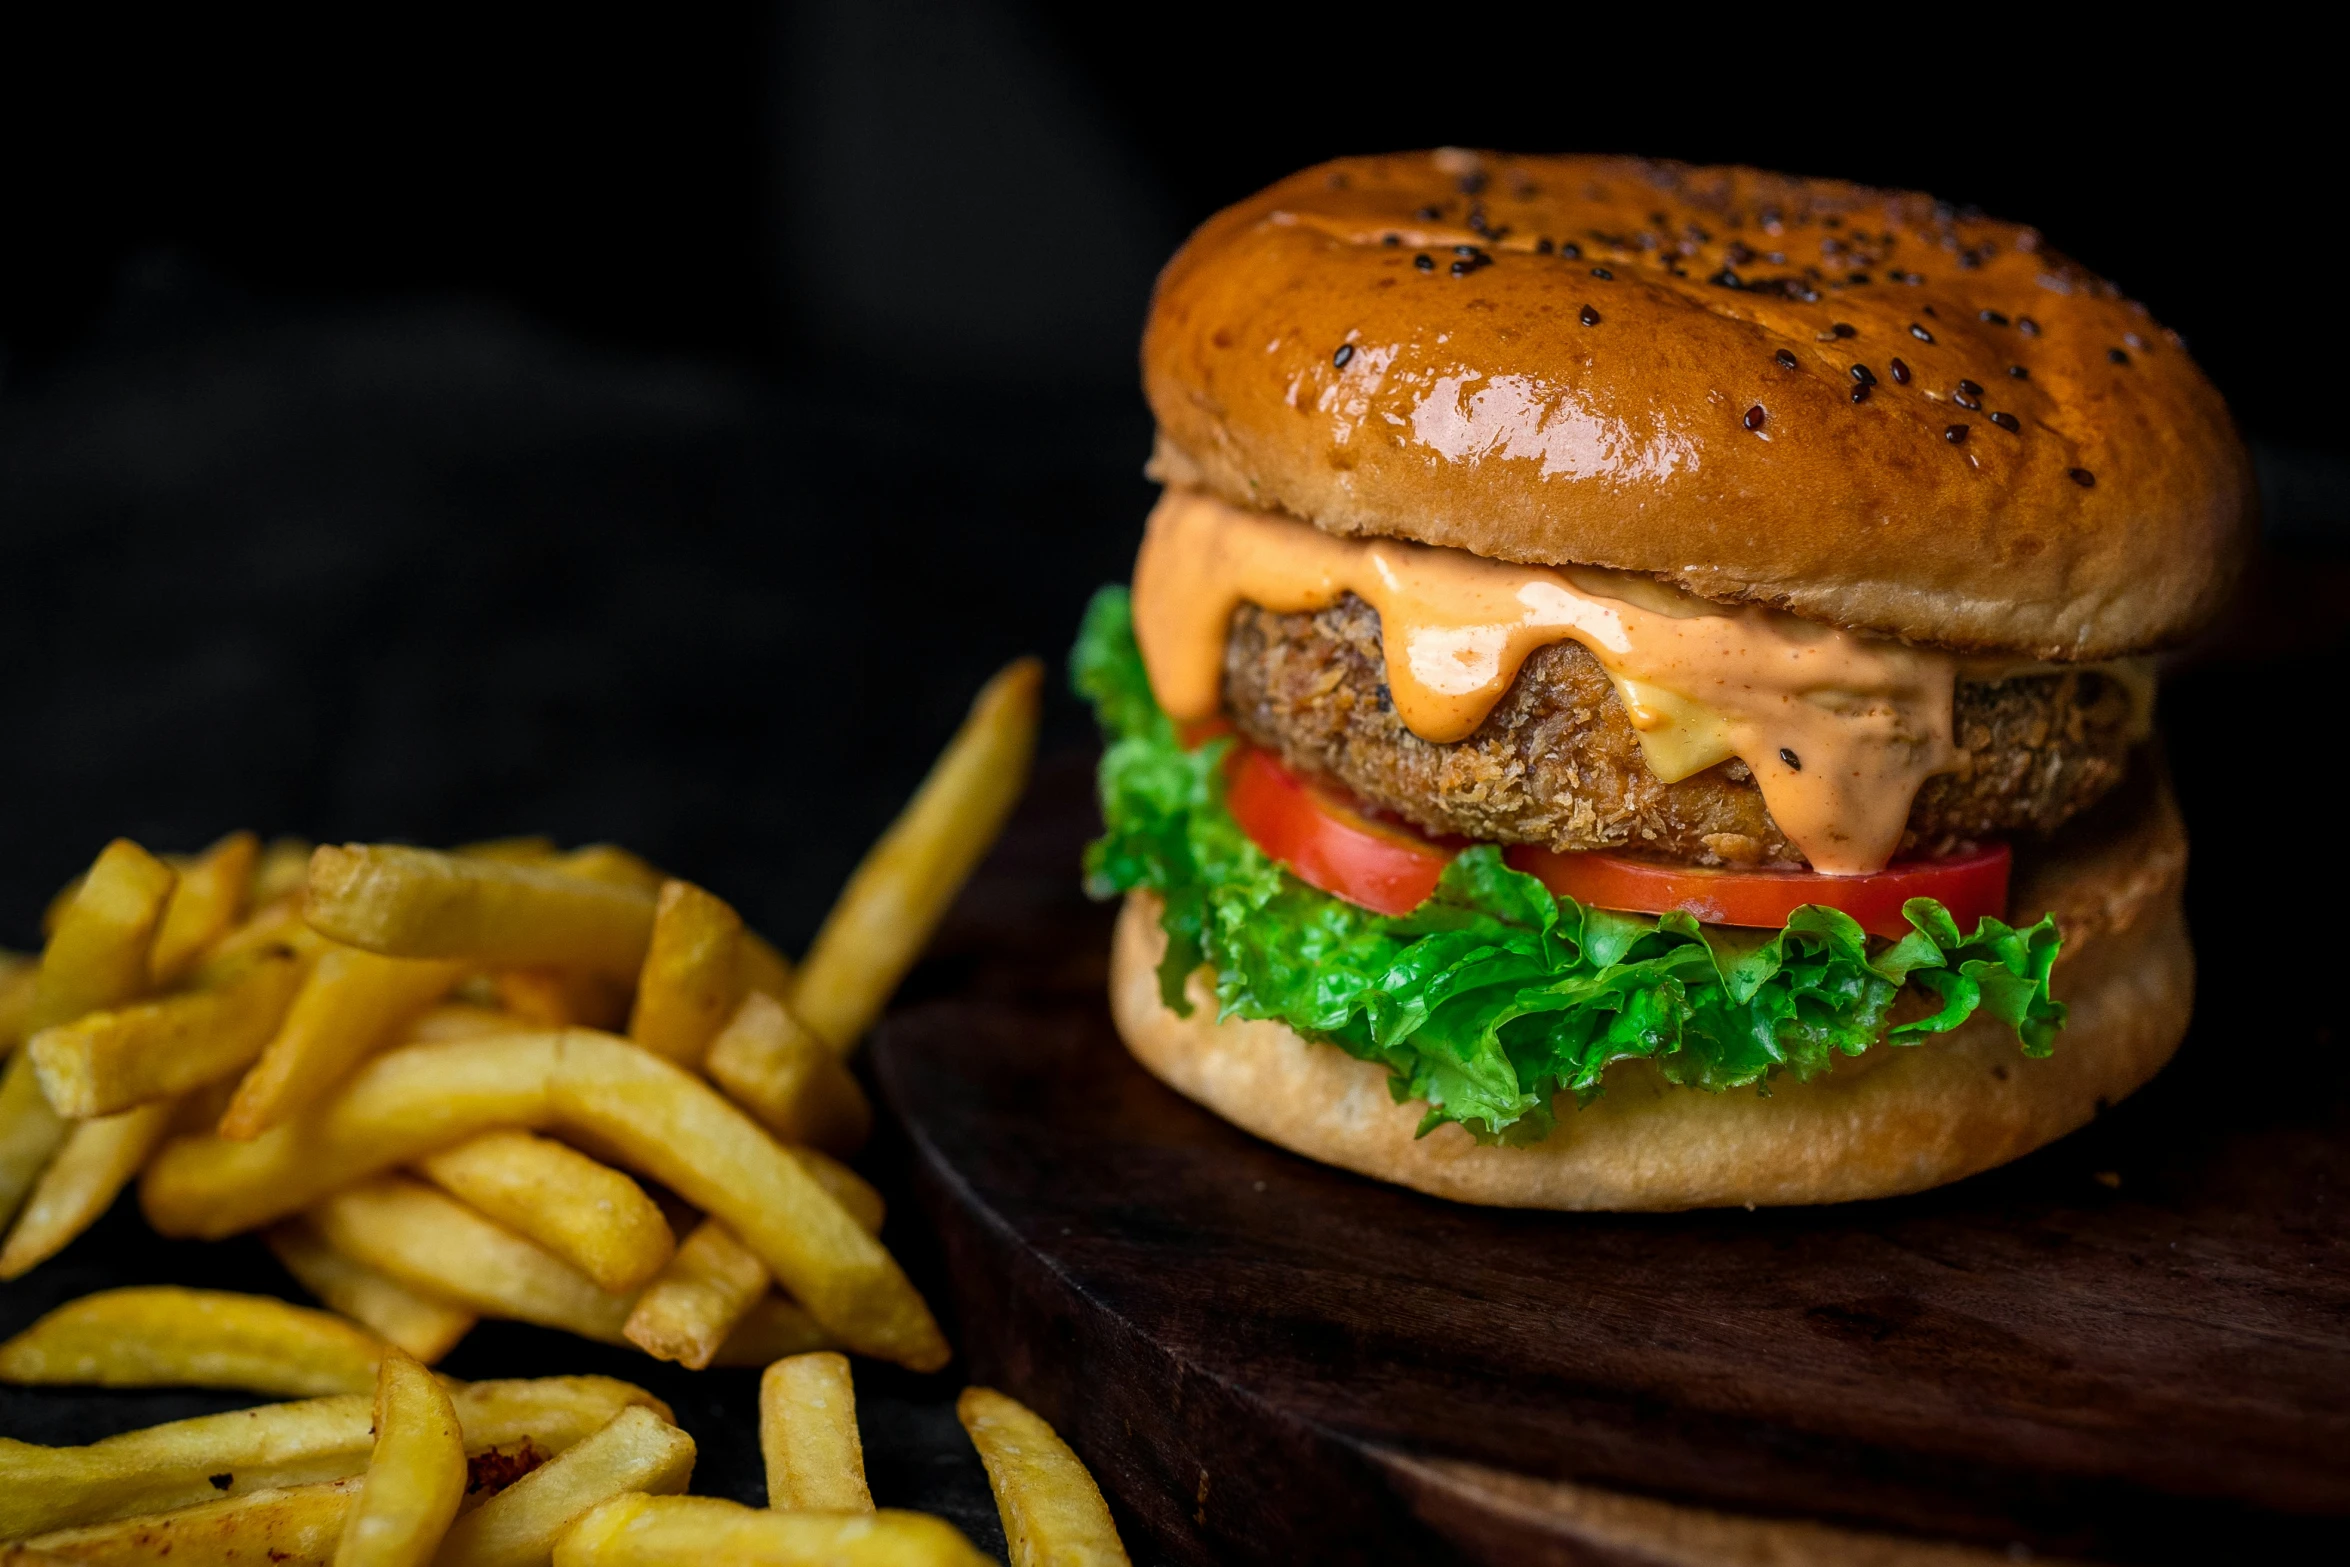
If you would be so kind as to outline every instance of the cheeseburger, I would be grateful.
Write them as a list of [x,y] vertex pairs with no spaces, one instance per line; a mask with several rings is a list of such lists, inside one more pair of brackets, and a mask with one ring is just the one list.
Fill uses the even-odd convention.
[[2146,1081],[2178,1045],[2191,1007],[2192,961],[2180,905],[2186,842],[2151,739],[2152,655],[2209,620],[2229,589],[2251,517],[2249,463],[2221,400],[2173,332],[2024,229],[1909,194],[1734,168],[1445,152],[1339,161],[1298,174],[1207,222],[1162,273],[1143,345],[1161,483],[1129,590],[1105,589],[1088,612],[1074,667],[1107,732],[1091,887],[1123,898],[1110,984],[1120,1034],[1151,1073],[1249,1131],[1322,1161],[1461,1201],[1583,1210],[1830,1202],[1915,1191],[2002,1163],[2060,1136]]

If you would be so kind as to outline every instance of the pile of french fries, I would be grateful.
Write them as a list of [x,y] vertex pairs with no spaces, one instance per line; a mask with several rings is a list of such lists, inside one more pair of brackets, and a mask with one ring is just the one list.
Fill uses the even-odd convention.
[[[121,1434],[84,1447],[50,1448],[0,1438],[0,1542],[0,1567],[171,1563],[173,1567],[691,1567],[746,1560],[776,1567],[968,1567],[988,1560],[942,1518],[875,1507],[867,1486],[849,1361],[832,1351],[785,1356],[767,1367],[759,1393],[768,1508],[688,1495],[697,1448],[659,1399],[624,1381],[595,1376],[461,1383],[438,1377],[401,1348],[339,1317],[265,1297],[165,1288],[110,1291],[62,1306],[0,1349],[0,1372],[25,1381],[242,1386],[309,1397]],[[1094,1479],[1043,1419],[1001,1393],[966,1388],[957,1409],[987,1471],[1014,1565],[1123,1567],[1128,1559]]]
[[929,1308],[880,1241],[881,1197],[843,1162],[866,1138],[872,1112],[846,1061],[1001,828],[1024,785],[1034,748],[1042,667],[1023,659],[992,680],[912,801],[852,876],[798,972],[718,897],[608,845],[563,852],[541,839],[504,840],[445,853],[390,845],[263,845],[244,832],[177,862],[118,839],[50,907],[42,953],[0,974],[0,1224],[0,1279],[13,1279],[56,1254],[136,1180],[145,1218],[160,1235],[214,1239],[259,1230],[288,1271],[322,1303],[429,1367],[483,1315],[541,1324],[699,1368],[840,1348],[931,1371],[951,1356]]

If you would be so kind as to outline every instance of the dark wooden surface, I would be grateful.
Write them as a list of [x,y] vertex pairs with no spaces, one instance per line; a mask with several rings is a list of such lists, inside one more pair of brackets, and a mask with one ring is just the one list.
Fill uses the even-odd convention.
[[[2350,1134],[2319,964],[2232,1005],[2239,1032],[2203,1026],[2158,1083],[2074,1137],[2004,1170],[1912,1199],[1821,1209],[1621,1217],[1517,1213],[1455,1206],[1311,1164],[1234,1130],[1148,1078],[1117,1044],[1101,997],[1109,915],[1076,895],[1075,854],[1094,823],[1082,766],[1050,769],[921,978],[926,991],[877,1040],[876,1073],[913,1141],[916,1186],[945,1242],[963,1348],[975,1371],[1037,1404],[1095,1467],[1146,1557],[1180,1561],[1911,1561],[1902,1541],[2123,1561],[2341,1559],[2350,1542],[2350,1230],[2342,1210]],[[1806,1520],[1810,1534],[1681,1548],[1576,1522],[1595,1505],[1711,1526],[1716,1514]],[[2257,943],[2206,906],[2252,895],[2223,870],[2198,892],[2206,998]]]

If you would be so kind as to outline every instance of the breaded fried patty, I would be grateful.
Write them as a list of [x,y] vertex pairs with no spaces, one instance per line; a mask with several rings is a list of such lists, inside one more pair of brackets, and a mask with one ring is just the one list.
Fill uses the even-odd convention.
[[[1455,744],[1430,743],[1405,728],[1387,694],[1378,613],[1351,594],[1327,611],[1283,616],[1246,604],[1235,614],[1226,649],[1225,702],[1241,732],[1302,772],[1331,778],[1368,802],[1431,832],[1494,842],[1531,842],[1562,851],[1614,849],[1703,864],[1804,864],[1803,857],[1774,823],[1745,763],[1732,759],[1671,785],[1652,774],[1612,683],[1581,645],[1563,641],[1536,651],[1475,734]],[[1957,684],[1954,735],[1963,755],[1959,771],[1927,780],[1914,802],[1901,853],[1938,855],[1980,837],[2053,829],[2119,783],[2136,727],[2132,696],[2122,682],[2092,669]]]

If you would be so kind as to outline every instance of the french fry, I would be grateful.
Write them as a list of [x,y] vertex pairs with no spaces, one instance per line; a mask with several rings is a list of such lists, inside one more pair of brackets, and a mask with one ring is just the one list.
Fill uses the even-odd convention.
[[621,1040],[583,1030],[402,1047],[375,1058],[314,1114],[245,1145],[194,1136],[169,1143],[149,1165],[141,1196],[150,1223],[165,1236],[222,1237],[284,1217],[344,1185],[496,1126],[564,1127],[727,1223],[797,1300],[848,1348],[925,1370],[943,1365],[950,1354],[933,1317],[895,1262],[815,1173],[830,1163],[809,1150],[787,1151],[704,1081]]
[[542,867],[465,858],[395,845],[323,845],[312,855],[305,916],[319,932],[346,944],[392,957],[462,959],[492,969],[575,965],[632,981],[643,960],[653,924],[654,899],[637,890]]
[[58,1252],[100,1218],[139,1171],[169,1130],[175,1106],[166,1101],[146,1104],[116,1114],[75,1123],[53,1160],[40,1176],[0,1251],[0,1281],[15,1279]]
[[263,1296],[165,1286],[118,1288],[85,1296],[58,1307],[0,1347],[0,1382],[138,1387],[216,1387],[296,1397],[365,1391],[374,1387],[385,1344],[378,1336],[339,1317]]
[[793,968],[789,960],[761,935],[745,926],[739,950],[739,980],[745,992],[757,991],[781,1000],[789,1000],[794,984]]
[[611,1030],[625,1025],[631,1006],[629,987],[610,976],[581,969],[535,968],[503,970],[493,977],[492,984],[500,1006],[536,1027],[584,1026]]
[[[134,1564],[169,1563],[173,1567],[330,1567],[350,1509],[364,1484],[358,1475],[342,1479],[223,1498],[153,1516],[139,1516],[42,1535],[22,1543],[26,1567],[45,1562],[70,1562],[92,1567],[130,1567]],[[17,1567],[14,1552],[0,1546],[0,1567]]]
[[0,1076],[0,1226],[11,1220],[67,1136],[71,1125],[54,1111],[40,1086],[37,1072],[29,1053],[20,1049],[10,1055]]
[[[269,1489],[305,1485],[355,1475],[365,1467],[372,1447],[370,1395],[349,1394],[268,1405],[133,1431],[83,1447],[52,1448],[0,1438],[0,1540],[101,1523]],[[667,1421],[669,1407],[634,1385],[601,1376],[485,1381],[453,1388],[451,1394],[470,1454],[529,1445],[557,1455],[604,1426],[620,1410],[642,1404]]]
[[278,1028],[302,980],[302,963],[289,948],[264,948],[225,972],[215,987],[97,1012],[45,1029],[27,1043],[45,1094],[60,1114],[76,1120],[108,1115],[154,1100],[171,1098],[235,1073],[251,1063]]
[[310,970],[282,1021],[239,1088],[221,1124],[222,1136],[246,1141],[300,1112],[348,1075],[356,1064],[398,1035],[416,1015],[446,994],[465,971],[456,962],[394,958],[336,946],[325,951]]
[[484,1133],[417,1161],[418,1172],[490,1219],[529,1239],[583,1272],[604,1290],[626,1294],[641,1288],[669,1263],[677,1245],[658,1207],[631,1178],[565,1145],[524,1131],[505,1129]]
[[869,1234],[878,1236],[886,1217],[885,1201],[879,1190],[839,1160],[812,1147],[792,1146],[784,1150]]
[[844,1355],[822,1351],[779,1360],[766,1369],[760,1387],[760,1439],[771,1509],[869,1513],[874,1510],[865,1475],[850,1366]]
[[977,1386],[966,1388],[957,1401],[957,1414],[986,1467],[1013,1563],[1052,1563],[1056,1567],[1125,1567],[1129,1560],[1100,1490],[1090,1473],[1049,1424],[1017,1401],[995,1390]]
[[260,844],[250,831],[231,832],[200,855],[180,867],[178,879],[167,902],[149,954],[148,984],[160,990],[183,979],[205,952],[236,922],[244,907]]
[[951,1354],[926,1304],[893,1259],[801,1163],[703,1081],[625,1042],[586,1032],[566,1034],[551,1097],[560,1120],[617,1151],[626,1162],[726,1224],[815,1318],[852,1349],[921,1370],[938,1369]]
[[336,1249],[413,1287],[484,1314],[564,1329],[598,1341],[620,1343],[631,1305],[630,1298],[601,1290],[586,1275],[535,1244],[499,1226],[431,1186],[404,1176],[387,1176],[356,1185],[329,1198],[308,1212],[321,1236]]
[[665,873],[626,849],[610,844],[590,844],[557,856],[551,861],[554,868],[572,876],[655,895],[668,878]]
[[817,934],[799,973],[791,1003],[801,1019],[840,1054],[847,1054],[870,1028],[972,870],[990,849],[1026,785],[1035,745],[1044,666],[1035,658],[1022,658],[994,676],[976,697],[969,715],[908,804],[855,870]]
[[409,1044],[480,1038],[540,1031],[538,1026],[503,1009],[452,1000],[429,1008],[411,1023],[399,1042]]
[[635,1003],[627,1035],[644,1048],[687,1067],[699,1067],[713,1039],[741,997],[742,919],[726,902],[690,883],[671,879],[660,890],[650,944],[638,980]]
[[299,896],[286,896],[257,907],[245,919],[225,932],[202,956],[186,981],[192,988],[214,988],[254,954],[272,948],[287,948],[307,964],[330,945],[302,920]]
[[392,1347],[385,1352],[378,1377],[373,1414],[375,1441],[364,1482],[348,1512],[335,1557],[336,1567],[427,1567],[455,1516],[466,1489],[467,1467],[462,1431],[450,1397],[435,1377],[413,1358]]
[[435,1363],[459,1342],[478,1320],[474,1312],[417,1290],[332,1248],[305,1219],[293,1219],[271,1227],[263,1237],[278,1261],[302,1286],[331,1309],[359,1323],[429,1366]]
[[862,1088],[838,1056],[771,994],[754,989],[746,996],[711,1045],[704,1065],[712,1080],[783,1142],[813,1146],[843,1156],[859,1150],[871,1132],[872,1110]]
[[23,1040],[25,1023],[31,1012],[38,983],[39,966],[37,960],[12,953],[0,953],[0,1055],[4,1055]]
[[714,1366],[734,1368],[764,1367],[786,1357],[834,1348],[838,1342],[797,1304],[779,1293],[771,1292],[761,1298],[735,1326],[710,1362]]
[[678,1246],[675,1256],[639,1297],[622,1330],[629,1341],[657,1358],[675,1361],[697,1370],[706,1368],[739,1322],[766,1293],[770,1282],[766,1266],[717,1219],[706,1219]]
[[246,907],[257,909],[293,894],[299,894],[305,886],[313,845],[306,840],[292,837],[281,837],[272,840],[263,847],[253,867],[245,901]]
[[600,1431],[533,1471],[457,1524],[443,1542],[436,1567],[531,1567],[548,1562],[557,1542],[583,1514],[611,1498],[626,1494],[676,1494],[689,1484],[697,1452],[689,1435],[641,1407],[621,1412]]
[[[990,1561],[944,1518],[893,1509],[870,1513],[797,1513],[755,1509],[717,1498],[622,1496],[598,1507],[577,1522],[554,1547],[551,1567],[709,1567],[713,1563],[750,1564],[754,1567],[987,1567]],[[1016,1567],[1031,1567],[1029,1560],[1015,1557]]]
[[116,839],[104,849],[63,907],[44,949],[35,997],[24,1027],[28,1036],[95,1010],[117,1006],[139,995],[147,987],[149,949],[177,877],[170,867],[127,839]]

